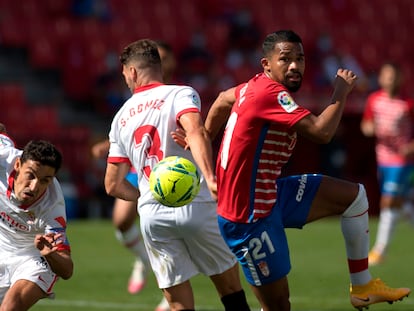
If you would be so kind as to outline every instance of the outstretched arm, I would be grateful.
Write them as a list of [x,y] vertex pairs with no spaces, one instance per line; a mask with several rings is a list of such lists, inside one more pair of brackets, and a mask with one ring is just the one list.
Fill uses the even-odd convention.
[[186,136],[186,141],[192,153],[194,159],[201,171],[206,181],[213,198],[217,200],[217,187],[214,170],[211,142],[208,132],[203,125],[201,114],[192,112],[190,113],[182,114],[179,121],[185,132]]
[[331,100],[331,104],[324,109],[318,116],[311,114],[298,121],[293,127],[299,134],[317,143],[328,143],[333,137],[341,120],[347,97],[355,85],[357,77],[352,71],[345,69],[338,69],[334,84],[334,89]]

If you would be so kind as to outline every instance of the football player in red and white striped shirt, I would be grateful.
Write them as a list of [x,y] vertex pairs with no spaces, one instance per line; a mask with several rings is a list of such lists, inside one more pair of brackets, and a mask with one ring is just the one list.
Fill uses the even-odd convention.
[[[210,109],[205,124],[213,139],[223,124],[228,119],[221,145],[216,168],[218,191],[218,203],[219,227],[225,240],[242,265],[244,273],[264,311],[290,311],[289,291],[287,275],[291,268],[285,228],[301,228],[306,224],[326,216],[341,215],[341,225],[346,248],[351,285],[351,304],[359,309],[378,302],[399,300],[410,293],[410,288],[391,289],[380,280],[372,278],[368,268],[369,233],[368,224],[368,203],[364,185],[317,174],[308,174],[279,178],[283,167],[293,152],[298,134],[317,143],[327,143],[332,139],[340,122],[348,94],[354,87],[357,77],[351,70],[338,69],[330,104],[317,116],[295,102],[292,94],[300,89],[305,67],[305,56],[301,38],[294,31],[284,30],[268,34],[263,44],[262,72],[245,83],[221,93]],[[306,153],[302,158],[306,162]]]
[[381,263],[384,258],[395,227],[402,213],[403,203],[408,201],[409,192],[412,185],[411,179],[414,173],[414,101],[401,93],[402,73],[397,64],[385,63],[381,68],[378,78],[380,89],[372,93],[368,96],[361,124],[361,130],[367,136],[374,136],[376,140],[376,155],[381,192],[379,221],[375,243],[369,254],[369,264],[374,265]]

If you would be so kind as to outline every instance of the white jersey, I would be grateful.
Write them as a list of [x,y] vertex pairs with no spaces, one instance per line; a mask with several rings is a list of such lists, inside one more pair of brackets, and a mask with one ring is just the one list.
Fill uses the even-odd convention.
[[181,156],[187,158],[195,163],[190,151],[183,149],[175,143],[169,134],[180,126],[178,121],[183,114],[190,112],[200,112],[201,105],[199,95],[193,88],[186,86],[165,85],[158,83],[136,89],[133,95],[122,107],[114,118],[109,136],[110,142],[109,163],[129,162],[136,170],[138,174],[138,185],[141,196],[138,201],[141,231],[150,262],[160,288],[168,288],[182,283],[200,273],[210,276],[219,274],[233,266],[236,262],[235,258],[221,236],[219,231],[216,212],[216,204],[212,198],[203,177],[201,179],[201,185],[200,192],[192,202],[179,208],[167,208],[153,199],[149,186],[149,176],[154,165],[166,157],[171,156]]
[[56,177],[38,201],[29,206],[20,206],[14,196],[13,190],[13,186],[15,175],[14,164],[16,160],[21,154],[22,151],[15,148],[11,139],[5,135],[0,134],[0,258],[5,258],[17,255],[39,255],[39,251],[34,247],[34,239],[36,234],[44,234],[50,232],[58,232],[63,234],[65,238],[63,245],[59,249],[69,249],[69,244],[66,238],[65,232],[66,226],[66,216],[64,199],[62,191]]
[[[110,146],[108,161],[112,163],[121,162],[130,162],[138,174],[138,184],[140,193],[139,206],[157,203],[150,192],[149,183],[149,176],[152,169],[159,161],[169,156],[182,156],[196,164],[189,150],[185,150],[175,143],[171,137],[171,132],[177,130],[179,117],[188,112],[200,112],[201,104],[199,94],[192,88],[188,86],[166,85],[159,83],[155,83],[137,89],[132,96],[121,108],[113,119],[109,136]],[[201,176],[200,192],[192,202],[212,202],[211,196],[203,177]]]

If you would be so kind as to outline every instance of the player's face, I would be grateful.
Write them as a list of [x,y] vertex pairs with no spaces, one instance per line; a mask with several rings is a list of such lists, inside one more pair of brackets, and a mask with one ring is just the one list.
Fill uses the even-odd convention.
[[289,42],[280,42],[275,44],[274,52],[270,57],[262,59],[262,64],[264,71],[271,79],[284,85],[289,91],[294,92],[300,89],[305,68],[305,58],[302,44]]
[[45,165],[43,165],[38,162],[31,160],[26,161],[25,163],[21,163],[20,159],[18,159],[15,164],[16,175],[13,187],[13,190],[17,200],[23,205],[29,205],[35,202],[46,190],[46,189],[52,181],[55,175],[55,168]]
[[398,90],[401,81],[401,77],[399,73],[393,66],[389,65],[384,65],[381,70],[378,79],[379,85],[385,90],[391,92]]

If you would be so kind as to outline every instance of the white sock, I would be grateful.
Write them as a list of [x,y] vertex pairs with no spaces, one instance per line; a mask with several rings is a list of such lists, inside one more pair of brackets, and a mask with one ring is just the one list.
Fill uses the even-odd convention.
[[115,234],[118,240],[138,258],[140,258],[146,266],[149,264],[149,259],[145,247],[144,243],[143,243],[141,234],[136,225],[132,225],[131,228],[124,232],[119,231],[121,230],[116,230]]
[[376,240],[373,249],[377,252],[382,255],[384,254],[391,239],[396,225],[400,217],[401,213],[401,209],[397,208],[391,208],[384,208],[380,210],[379,221],[377,231]]
[[364,186],[360,184],[358,194],[354,201],[341,216],[341,227],[345,243],[351,282],[354,285],[359,285],[368,283],[372,278],[368,268],[369,236],[368,209],[368,202],[366,192]]

